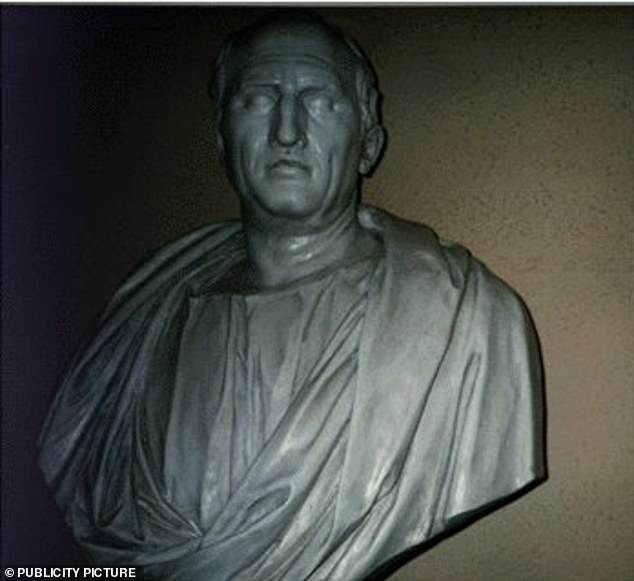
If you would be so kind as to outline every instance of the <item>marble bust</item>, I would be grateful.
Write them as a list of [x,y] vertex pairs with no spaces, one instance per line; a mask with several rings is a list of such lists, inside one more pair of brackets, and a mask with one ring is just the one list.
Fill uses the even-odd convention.
[[459,528],[521,492],[543,477],[541,369],[535,336],[522,303],[510,289],[462,247],[442,241],[429,229],[358,202],[361,179],[373,170],[384,144],[374,72],[358,47],[346,35],[311,14],[286,13],[267,17],[229,38],[219,56],[213,86],[215,132],[227,173],[241,201],[241,221],[208,225],[163,248],[123,284],[106,309],[91,340],[76,357],[61,386],[41,436],[40,467],[79,543],[97,564],[143,565],[146,578],[183,581],[237,580],[362,580],[406,552]]

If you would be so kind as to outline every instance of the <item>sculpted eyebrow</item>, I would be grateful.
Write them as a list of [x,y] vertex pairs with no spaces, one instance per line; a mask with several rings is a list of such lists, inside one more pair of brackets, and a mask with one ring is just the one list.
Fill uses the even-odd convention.
[[[298,83],[296,89],[298,93],[311,92],[311,91],[318,92],[341,93],[343,89],[336,79],[324,81],[323,79],[317,78],[308,78]],[[254,88],[276,88],[284,84],[282,80],[271,78],[251,78],[244,78],[236,82],[233,92],[238,93],[244,90]]]
[[247,91],[256,89],[269,90],[275,90],[276,84],[275,82],[260,80],[262,81],[254,80],[241,80],[235,82],[230,92],[231,95],[238,96],[242,93]]
[[278,84],[273,81],[247,81],[239,83],[236,87],[238,91],[246,89],[255,88],[269,88],[274,87]]

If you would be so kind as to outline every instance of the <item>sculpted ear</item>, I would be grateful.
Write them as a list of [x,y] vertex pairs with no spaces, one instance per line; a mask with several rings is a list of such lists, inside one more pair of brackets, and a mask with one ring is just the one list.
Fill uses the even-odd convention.
[[361,175],[368,175],[374,167],[384,146],[385,138],[384,128],[379,125],[375,125],[369,130],[365,134],[362,145],[362,149],[358,167],[358,170]]

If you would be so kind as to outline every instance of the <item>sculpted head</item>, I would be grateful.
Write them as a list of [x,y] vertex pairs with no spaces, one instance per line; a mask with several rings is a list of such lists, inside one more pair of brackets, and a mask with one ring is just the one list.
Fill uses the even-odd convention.
[[331,221],[356,202],[360,177],[371,171],[381,152],[385,136],[378,115],[378,95],[372,70],[360,50],[351,40],[316,16],[303,13],[268,17],[228,39],[219,56],[212,88],[215,109],[214,120],[216,137],[229,177],[241,198],[243,213],[253,220],[269,220],[274,217],[303,221],[316,226]]

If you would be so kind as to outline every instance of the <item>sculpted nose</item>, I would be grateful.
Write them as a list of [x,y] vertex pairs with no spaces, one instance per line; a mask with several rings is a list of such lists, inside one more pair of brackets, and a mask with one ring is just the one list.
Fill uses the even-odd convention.
[[272,139],[281,146],[288,147],[305,143],[305,135],[304,118],[302,108],[297,98],[293,95],[284,95],[278,102],[275,122],[272,131]]

